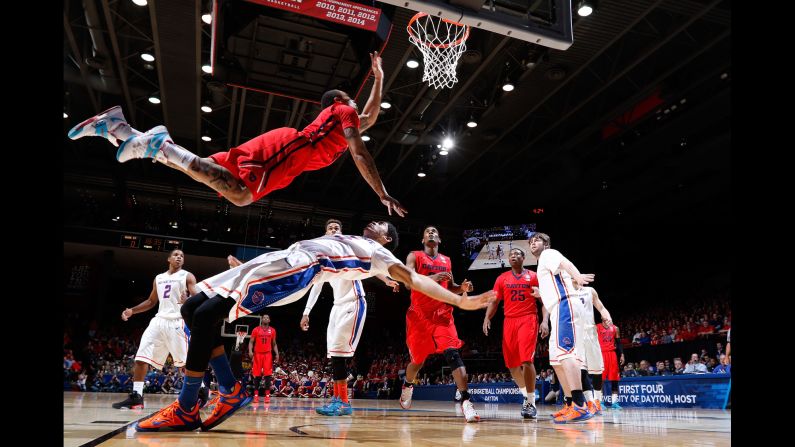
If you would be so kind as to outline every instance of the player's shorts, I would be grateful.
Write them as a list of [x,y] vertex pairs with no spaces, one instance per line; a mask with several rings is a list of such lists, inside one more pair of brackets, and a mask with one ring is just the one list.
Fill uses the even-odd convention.
[[583,349],[585,363],[589,374],[601,374],[604,369],[604,364],[600,344],[598,340],[595,327],[585,328],[584,342],[582,347]]
[[524,362],[533,362],[537,342],[538,326],[537,315],[528,314],[523,316],[515,317],[505,317],[504,323],[502,349],[506,367],[511,368],[519,367]]
[[435,319],[409,307],[406,317],[406,341],[411,358],[411,362],[415,364],[421,364],[430,354],[441,353],[450,348],[459,349],[464,343],[457,337],[457,331],[452,318],[446,319]]
[[294,178],[304,172],[314,153],[310,140],[293,128],[279,128],[260,135],[226,152],[216,153],[210,156],[215,162],[228,170],[245,184],[256,201],[271,192],[288,186]]
[[269,351],[264,353],[254,353],[253,363],[251,371],[252,376],[256,377],[265,376],[271,376],[273,367],[272,354],[273,352]]
[[266,307],[286,305],[301,299],[321,269],[315,255],[299,248],[297,243],[287,249],[263,254],[247,262],[247,268],[243,271],[236,269],[230,269],[198,283],[197,287],[209,297],[217,295],[237,300],[227,316],[230,323],[242,316],[258,312]]
[[618,360],[617,358],[616,351],[602,351],[601,353],[603,358],[604,368],[602,374],[603,380],[608,381],[620,381]]
[[356,300],[333,305],[329,318],[327,330],[327,357],[352,357],[354,354],[362,333],[366,317],[367,305],[363,292],[359,290],[354,290],[357,296]]
[[161,371],[170,352],[175,366],[180,367],[184,366],[187,356],[189,337],[189,331],[182,318],[168,319],[154,316],[142,336],[135,360],[144,362]]
[[575,358],[580,366],[584,367],[583,353],[582,348],[584,331],[576,305],[570,298],[564,289],[563,291],[558,293],[558,300],[548,307],[550,326],[549,354],[551,365],[558,365],[567,358]]

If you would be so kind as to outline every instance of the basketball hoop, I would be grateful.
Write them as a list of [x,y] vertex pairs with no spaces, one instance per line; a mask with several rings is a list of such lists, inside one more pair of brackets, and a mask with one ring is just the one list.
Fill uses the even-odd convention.
[[244,342],[246,335],[247,337],[247,332],[243,331],[239,331],[236,335],[236,342],[235,347],[236,349]]
[[470,27],[460,23],[445,19],[430,16],[426,13],[420,12],[413,16],[407,26],[410,42],[420,49],[425,63],[424,67],[423,80],[436,89],[445,87],[450,88],[458,81],[456,74],[456,68],[459,58],[466,49],[465,42],[469,35]]

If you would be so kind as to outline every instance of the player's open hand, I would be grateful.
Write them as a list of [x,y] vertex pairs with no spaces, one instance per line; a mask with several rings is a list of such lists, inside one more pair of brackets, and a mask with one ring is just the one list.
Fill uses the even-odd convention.
[[539,329],[541,337],[542,338],[546,338],[549,334],[549,326],[548,322],[549,321],[545,322],[541,321],[543,322],[539,325]]
[[382,60],[377,51],[372,52],[374,53],[370,53],[371,63],[371,68],[374,75],[376,79],[383,79],[384,72],[382,68]]
[[400,288],[400,284],[396,281],[388,279],[385,282],[386,285],[391,288],[393,292],[399,292]]
[[300,322],[300,326],[303,331],[308,331],[309,327],[309,316],[304,314]]
[[397,214],[397,215],[401,217],[405,217],[407,210],[400,204],[398,200],[386,194],[379,200],[388,208],[388,213],[391,217],[393,209]]
[[575,279],[579,282],[581,286],[584,285],[588,284],[594,281],[595,277],[595,274],[579,274]]
[[238,266],[242,264],[242,262],[234,256],[230,254],[227,258],[229,266],[230,269]]
[[490,319],[485,318],[483,324],[483,331],[484,335],[488,336],[488,332],[490,329]]
[[458,307],[464,310],[476,310],[485,308],[496,299],[496,291],[491,290],[479,295],[469,296],[465,293],[461,297]]
[[441,272],[429,275],[429,278],[433,280],[438,283],[445,281],[451,281],[452,279],[452,274],[449,272]]

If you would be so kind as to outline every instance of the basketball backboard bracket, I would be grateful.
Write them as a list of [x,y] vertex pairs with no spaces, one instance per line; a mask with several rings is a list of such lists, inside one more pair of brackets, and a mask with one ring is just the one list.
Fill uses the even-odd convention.
[[550,0],[554,6],[553,10],[554,18],[549,25],[543,25],[526,18],[490,9],[485,6],[487,2],[483,1],[483,7],[477,10],[456,5],[444,0],[379,0],[380,2],[426,13],[438,17],[532,43],[560,50],[567,50],[573,44],[572,11],[571,2],[567,0]]

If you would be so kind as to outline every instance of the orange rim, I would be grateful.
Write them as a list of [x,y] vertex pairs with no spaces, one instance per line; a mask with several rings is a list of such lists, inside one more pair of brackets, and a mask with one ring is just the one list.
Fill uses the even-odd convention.
[[426,47],[435,48],[447,48],[457,46],[463,43],[469,37],[470,27],[461,23],[446,19],[441,19],[443,22],[465,28],[464,34],[461,38],[449,43],[444,43],[436,44],[417,38],[412,27],[413,23],[419,19],[430,15],[426,13],[421,12],[414,15],[410,20],[407,26],[407,32],[417,41]]

